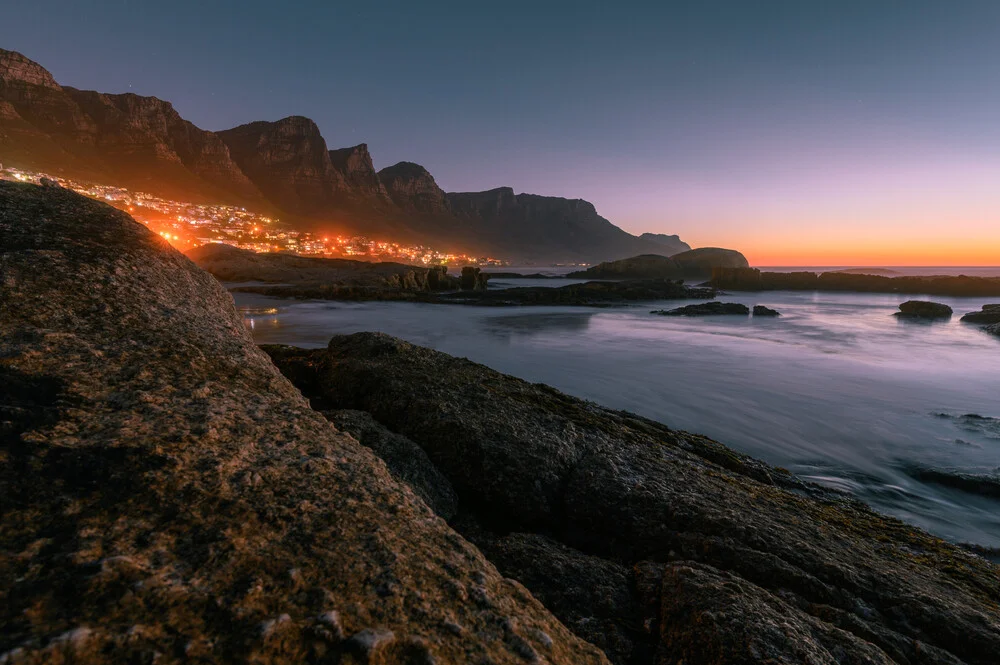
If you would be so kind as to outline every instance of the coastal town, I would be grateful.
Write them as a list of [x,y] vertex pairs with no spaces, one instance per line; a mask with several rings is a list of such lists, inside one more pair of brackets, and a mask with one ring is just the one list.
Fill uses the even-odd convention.
[[164,199],[144,192],[131,191],[122,187],[82,182],[44,173],[0,166],[0,180],[40,183],[44,179],[124,211],[182,251],[212,243],[222,243],[257,252],[290,252],[301,255],[376,261],[398,261],[426,265],[507,265],[506,261],[492,257],[479,257],[446,252],[425,245],[413,245],[356,235],[320,235],[294,229],[277,219],[238,206],[219,204],[202,204]]

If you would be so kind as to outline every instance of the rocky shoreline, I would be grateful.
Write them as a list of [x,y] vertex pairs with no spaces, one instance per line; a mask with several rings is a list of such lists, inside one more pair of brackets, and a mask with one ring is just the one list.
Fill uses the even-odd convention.
[[375,332],[334,337],[324,349],[256,348],[222,285],[124,213],[61,190],[0,182],[0,456],[0,600],[0,659],[5,665],[58,662],[453,663],[769,664],[993,665],[1000,650],[1000,568],[974,554],[703,437],[565,394]]
[[983,297],[1000,296],[1000,277],[940,276],[890,276],[840,272],[764,272],[758,269],[746,267],[718,267],[713,269],[709,284],[715,288],[733,291],[797,290],[872,293],[893,293],[964,297]]

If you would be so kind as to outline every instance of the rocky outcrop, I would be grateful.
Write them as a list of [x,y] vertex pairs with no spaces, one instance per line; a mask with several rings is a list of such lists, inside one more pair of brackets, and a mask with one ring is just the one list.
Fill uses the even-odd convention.
[[214,279],[129,216],[65,190],[0,182],[0,495],[4,500],[0,518],[0,658],[5,664],[147,662],[259,663],[384,662],[606,663],[596,648],[573,636],[520,584],[503,576],[405,486],[392,479],[383,461],[317,414],[253,343],[228,295]]
[[747,261],[742,254],[734,250],[714,248],[699,248],[699,249],[682,252],[670,257],[646,254],[620,260],[605,262],[582,271],[571,272],[568,276],[573,278],[614,279],[630,278],[637,279],[657,279],[687,277],[706,277],[713,274],[713,269],[730,267],[739,268],[748,266]]
[[483,291],[487,290],[487,285],[490,275],[487,273],[483,273],[479,267],[467,266],[462,268],[460,280],[461,280],[461,289],[464,291]]
[[897,277],[839,272],[816,273],[807,271],[786,273],[762,272],[755,268],[716,268],[712,274],[711,284],[719,289],[750,291],[771,290],[816,290],[823,291],[922,294],[963,297],[979,297],[1000,296],[1000,277],[940,276],[901,276]]
[[265,282],[280,283],[301,288],[323,287],[335,294],[339,289],[351,293],[360,293],[366,290],[420,292],[458,289],[461,285],[460,279],[447,275],[447,266],[422,267],[390,262],[368,262],[344,259],[332,259],[300,256],[288,253],[258,253],[219,243],[214,243],[201,246],[188,251],[186,255],[200,267],[225,282]]
[[694,316],[731,315],[748,316],[751,310],[745,305],[738,303],[711,301],[711,302],[689,305],[678,308],[667,310],[658,310],[650,313],[665,316],[683,316],[687,317]]
[[777,317],[781,316],[780,312],[776,310],[763,305],[755,305],[752,310],[753,316],[756,317]]
[[968,313],[962,316],[961,321],[970,323],[993,324],[1000,323],[1000,304],[987,304],[982,306],[981,311]]
[[423,166],[410,162],[400,162],[378,172],[378,177],[393,201],[398,207],[407,212],[427,216],[439,215],[448,216],[450,212],[444,191],[437,184],[433,177]]
[[947,319],[951,317],[953,313],[952,309],[949,305],[927,301],[911,300],[900,304],[899,309],[894,315],[900,318],[925,319]]
[[693,665],[732,663],[827,663],[951,665],[992,665],[1000,646],[1000,574],[988,561],[836,494],[815,487],[703,437],[679,431],[629,413],[609,410],[477,365],[383,335],[366,333],[332,338],[328,349],[297,350],[294,364],[274,355],[283,372],[310,378],[298,382],[307,396],[326,404],[364,410],[389,429],[417,443],[457,491],[459,515],[452,523],[479,544],[501,571],[526,585],[578,634],[602,646],[616,664],[686,663]]

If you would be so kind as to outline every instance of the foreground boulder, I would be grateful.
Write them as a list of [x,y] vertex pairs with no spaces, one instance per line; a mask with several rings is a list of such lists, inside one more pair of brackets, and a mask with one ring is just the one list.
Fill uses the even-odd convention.
[[968,313],[962,316],[961,321],[970,323],[993,324],[1000,324],[1000,304],[987,304],[982,307],[981,311]]
[[984,559],[838,495],[804,483],[785,472],[739,454],[710,439],[679,431],[626,412],[615,411],[381,334],[361,333],[333,338],[326,350],[266,347],[278,365],[311,398],[325,407],[362,409],[391,430],[418,444],[448,479],[458,495],[458,515],[452,523],[485,552],[504,574],[522,582],[577,634],[602,647],[614,663],[864,665],[994,665],[1000,649],[1000,569]]
[[926,301],[910,300],[899,305],[899,312],[895,313],[895,316],[902,318],[933,319],[943,319],[950,318],[954,312],[950,306],[944,304]]
[[606,662],[597,650],[574,636],[519,584],[503,578],[478,550],[450,529],[410,489],[392,479],[383,461],[317,414],[254,344],[219,282],[127,215],[69,192],[0,182],[0,663],[268,663]]
[[665,316],[689,316],[732,315],[737,315],[746,316],[750,314],[750,310],[746,305],[738,303],[731,303],[716,301],[690,305],[668,310],[657,310],[650,313]]

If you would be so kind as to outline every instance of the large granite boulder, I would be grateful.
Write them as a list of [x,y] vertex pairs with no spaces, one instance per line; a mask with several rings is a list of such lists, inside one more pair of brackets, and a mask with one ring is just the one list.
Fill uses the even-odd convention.
[[806,483],[704,437],[678,431],[626,412],[615,411],[381,334],[361,333],[333,338],[327,349],[296,352],[293,363],[274,357],[307,395],[333,407],[365,410],[381,423],[419,445],[456,490],[460,506],[454,525],[478,543],[503,573],[523,582],[578,634],[601,645],[615,663],[662,663],[696,665],[729,663],[993,665],[1000,650],[1000,569],[984,559],[839,495]]
[[256,663],[607,662],[597,649],[570,634],[521,584],[505,578],[405,485],[396,482],[374,453],[324,420],[253,343],[228,295],[214,278],[125,214],[67,191],[0,182],[0,601],[0,661],[8,665],[55,663]]
[[582,271],[571,272],[568,277],[596,279],[658,279],[684,277],[706,277],[712,275],[714,269],[727,268],[748,268],[748,262],[742,254],[734,250],[715,248],[700,248],[674,254],[670,257],[651,254],[641,255],[615,261],[605,262]]

